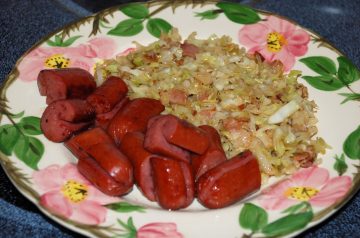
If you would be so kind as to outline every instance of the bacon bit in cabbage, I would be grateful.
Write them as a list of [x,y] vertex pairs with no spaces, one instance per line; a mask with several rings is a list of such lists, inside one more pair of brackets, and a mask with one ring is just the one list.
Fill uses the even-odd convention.
[[178,89],[172,89],[168,91],[169,95],[169,102],[175,104],[186,105],[187,101],[187,97],[186,93],[182,90]]

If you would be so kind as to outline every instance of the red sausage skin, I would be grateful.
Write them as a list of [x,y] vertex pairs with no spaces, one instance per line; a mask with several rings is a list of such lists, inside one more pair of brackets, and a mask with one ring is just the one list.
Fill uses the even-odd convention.
[[83,132],[75,136],[74,136],[64,143],[67,148],[77,157],[79,157],[82,151],[86,151],[93,146],[94,146],[100,143],[106,143],[110,144],[114,142],[113,141],[103,129],[96,127]]
[[225,153],[222,147],[220,136],[215,128],[207,125],[204,125],[199,127],[206,133],[210,141],[208,149],[203,154],[199,155],[193,155],[191,160],[191,164],[194,172],[195,180],[196,180],[203,174],[209,170],[213,168],[219,164],[227,160]]
[[88,71],[78,68],[64,68],[62,69],[45,69],[40,72],[37,79],[37,82],[40,93],[43,96],[47,96],[46,103],[49,104],[55,101],[63,99],[84,99],[94,91],[96,87],[95,81],[92,75]]
[[155,189],[155,192],[159,205],[165,209],[174,210],[187,207],[193,200],[193,191],[195,191],[190,189],[193,188],[192,179],[183,177],[188,174],[182,170],[190,168],[182,166],[188,166],[186,163],[179,161],[167,158],[159,157],[152,157],[151,162],[153,173],[153,177]]
[[155,198],[154,185],[152,175],[152,171],[150,162],[150,158],[154,155],[143,148],[143,144],[144,140],[144,135],[140,132],[130,132],[125,135],[120,145],[120,149],[129,159],[133,166],[135,183],[136,183],[139,189],[143,194],[143,195],[151,201],[155,201],[157,199]]
[[117,182],[121,184],[126,191],[127,187],[129,192],[133,185],[133,168],[128,158],[123,155],[120,151],[113,143],[109,144],[104,143],[100,143],[91,147],[87,151],[90,156]]
[[167,157],[190,163],[190,155],[189,151],[183,149],[175,145],[171,144],[166,140],[165,135],[167,129],[167,125],[172,123],[176,123],[177,121],[176,117],[171,115],[159,115],[161,116],[154,117],[149,120],[148,127],[145,138],[144,143],[144,147],[151,152],[157,154]]
[[196,185],[198,201],[206,207],[212,209],[225,207],[237,202],[249,194],[259,189],[261,185],[261,176],[257,160],[250,151],[247,151],[233,158],[222,163],[208,171],[199,178]]
[[114,106],[112,110],[108,112],[99,114],[96,115],[95,125],[102,128],[106,130],[109,124],[112,119],[118,112],[118,111],[122,110],[129,101],[130,100],[126,97],[124,98]]
[[129,192],[128,187],[123,186],[117,182],[102,168],[99,165],[95,160],[89,157],[84,156],[84,157],[79,158],[78,162],[77,167],[80,173],[102,192],[108,195],[113,196],[120,196],[125,194]]
[[110,122],[107,131],[111,137],[112,137],[116,144],[120,144],[121,141],[124,135],[129,132],[139,131],[140,132],[145,132],[148,121],[150,118],[159,114],[165,109],[159,100],[152,99],[148,98],[138,98],[129,102],[123,109],[118,112]]
[[92,124],[95,114],[93,109],[86,101],[77,99],[70,100],[59,100],[52,103],[46,108],[41,118],[40,125],[45,137],[54,142],[61,142],[67,139],[76,132],[77,132],[87,127]]
[[172,122],[169,121],[167,125],[166,124],[165,136],[168,142],[172,144],[176,145],[182,148],[198,154],[203,154],[209,146],[209,141],[208,137],[205,132],[201,129],[193,125],[186,121],[178,118]]
[[124,98],[126,97],[128,90],[127,86],[124,81],[120,78],[114,76],[110,76],[107,80],[92,93],[87,99],[90,105],[94,107],[96,114],[100,114],[110,112],[114,107],[118,103]]

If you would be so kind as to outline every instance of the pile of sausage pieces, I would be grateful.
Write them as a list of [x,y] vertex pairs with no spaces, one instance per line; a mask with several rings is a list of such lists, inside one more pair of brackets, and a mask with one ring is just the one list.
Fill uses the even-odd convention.
[[41,95],[46,97],[47,107],[41,117],[41,128],[46,138],[54,142],[62,142],[74,155],[77,159],[77,167],[81,174],[104,193],[113,196],[123,196],[131,192],[135,184],[141,192],[148,200],[156,202],[164,209],[175,210],[188,207],[195,198],[205,207],[213,209],[225,207],[235,203],[259,189],[261,185],[261,176],[257,160],[252,153],[248,150],[230,159],[226,158],[217,130],[209,125],[202,125],[198,127],[173,115],[163,115],[164,107],[159,100],[144,98],[129,99],[127,84],[120,78],[111,76],[101,85],[97,87],[93,76],[87,71],[77,68],[43,70],[39,73],[37,83]]

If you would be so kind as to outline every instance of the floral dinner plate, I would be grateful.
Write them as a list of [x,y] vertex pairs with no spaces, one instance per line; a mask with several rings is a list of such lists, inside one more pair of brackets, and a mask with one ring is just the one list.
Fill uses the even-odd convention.
[[[0,162],[9,177],[19,191],[51,218],[70,229],[85,235],[95,237],[264,237],[293,236],[317,224],[333,214],[357,192],[360,186],[360,72],[344,55],[316,34],[283,17],[260,11],[235,3],[199,0],[195,1],[151,1],[147,3],[135,3],[113,7],[68,25],[45,38],[21,57],[0,90]],[[157,40],[162,32],[167,32],[176,27],[184,39],[195,30],[199,38],[207,38],[214,33],[219,36],[227,35],[250,53],[257,51],[269,62],[279,60],[287,71],[296,69],[302,72],[300,82],[307,86],[310,99],[316,101],[319,134],[330,146],[325,155],[321,155],[322,164],[302,169],[287,177],[272,179],[257,193],[229,207],[213,210],[205,209],[196,200],[188,208],[178,211],[163,210],[155,203],[148,202],[136,188],[128,195],[120,198],[106,196],[89,183],[76,169],[76,159],[62,144],[49,142],[41,132],[39,120],[46,106],[45,99],[39,95],[36,79],[40,70],[47,68],[79,67],[94,73],[95,64],[125,53],[134,47],[133,40],[145,45]]]

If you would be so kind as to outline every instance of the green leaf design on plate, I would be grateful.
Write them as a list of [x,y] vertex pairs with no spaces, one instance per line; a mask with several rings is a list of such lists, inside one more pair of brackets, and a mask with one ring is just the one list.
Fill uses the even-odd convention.
[[143,21],[139,19],[128,19],[122,21],[114,28],[110,30],[107,34],[117,36],[131,36],[135,35],[139,33],[143,30]]
[[328,57],[320,56],[313,56],[311,57],[303,58],[299,60],[300,62],[304,63],[304,64],[315,72],[323,76],[332,76],[336,74],[337,72],[335,63],[329,58]]
[[155,18],[153,19],[149,19],[147,23],[146,27],[150,34],[158,38],[160,37],[162,33],[167,33],[172,29],[172,25],[165,20],[159,18]]
[[343,83],[332,76],[322,75],[320,76],[302,76],[303,79],[307,81],[310,85],[317,89],[325,91],[334,91],[339,89],[343,87],[344,85]]
[[15,155],[28,166],[34,170],[38,170],[38,163],[44,153],[44,146],[41,141],[34,137],[22,136],[20,136],[14,148]]
[[340,80],[346,85],[347,85],[359,79],[359,72],[355,65],[348,59],[346,57],[342,56],[341,56],[337,58],[337,60],[339,64],[338,74],[339,80]]
[[143,4],[139,3],[131,3],[121,7],[120,8],[119,10],[129,17],[137,19],[143,19],[149,16],[149,11],[147,7]]
[[307,211],[311,210],[311,207],[309,203],[305,202],[300,202],[302,203],[296,204],[294,205],[289,207],[283,211],[281,212],[284,213],[294,214],[302,210],[306,209]]
[[267,225],[268,221],[268,215],[266,211],[262,208],[253,204],[249,203],[245,203],[244,206],[241,211],[239,217],[239,222],[240,226],[246,229],[250,229],[253,233],[261,229]]
[[42,134],[42,132],[40,126],[40,118],[32,116],[27,116],[29,117],[23,117],[20,121],[18,125],[22,130],[25,134],[32,135],[38,135]]
[[354,101],[356,100],[360,100],[360,94],[358,93],[340,93],[338,94],[345,97],[345,99],[340,103],[342,104],[346,103],[346,102],[354,100]]
[[261,19],[257,12],[251,8],[248,7],[240,4],[227,2],[220,2],[215,5],[224,11],[224,13],[228,19],[236,23],[245,24],[251,24],[259,22]]
[[360,125],[356,130],[351,133],[350,134],[346,139],[343,145],[343,150],[347,157],[348,157],[351,159],[360,159]]
[[83,36],[80,35],[71,37],[65,41],[64,42],[60,35],[55,35],[54,40],[55,41],[49,40],[46,41],[49,46],[58,47],[67,47],[71,45],[78,39]]
[[77,35],[79,36],[75,36],[71,37],[65,41],[63,42],[61,46],[66,47],[70,46],[71,45],[78,39],[82,37],[81,35]]
[[15,126],[11,125],[4,125],[0,126],[0,151],[6,155],[9,156],[11,155],[15,145],[19,138],[20,134],[18,130]]
[[129,217],[126,223],[119,219],[117,219],[118,223],[126,230],[126,233],[121,235],[119,235],[119,237],[134,238],[136,238],[137,229],[136,228],[134,225],[132,217]]
[[341,176],[347,171],[348,167],[345,161],[345,157],[344,154],[341,154],[341,156],[335,155],[335,160],[336,160],[333,167],[338,173],[340,177]]
[[55,43],[57,46],[61,45],[62,41],[61,37],[59,35],[55,35]]
[[138,212],[145,212],[145,208],[141,206],[135,205],[125,202],[117,202],[119,203],[114,203],[106,205],[106,207],[117,212],[126,213],[137,211]]
[[220,12],[218,10],[214,9],[215,10],[208,10],[203,12],[197,13],[196,12],[195,17],[200,17],[201,20],[208,19],[208,20],[215,19],[218,17]]
[[291,214],[286,216],[274,221],[274,222],[270,223],[262,229],[262,231],[265,235],[273,237],[283,236],[303,228],[311,221],[313,217],[313,213],[311,212],[303,212],[305,213]]
[[10,117],[14,119],[21,118],[25,113],[25,111],[22,111],[16,114],[9,115]]

